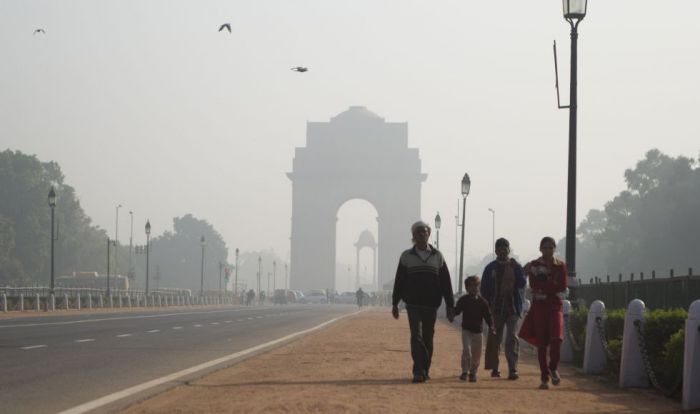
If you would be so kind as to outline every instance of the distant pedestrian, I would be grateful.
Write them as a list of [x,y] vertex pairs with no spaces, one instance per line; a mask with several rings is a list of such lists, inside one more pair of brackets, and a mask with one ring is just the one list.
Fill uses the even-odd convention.
[[493,316],[495,328],[494,334],[488,334],[485,358],[485,368],[491,371],[491,377],[497,378],[501,376],[499,368],[499,354],[505,328],[505,355],[509,370],[508,379],[515,380],[519,378],[517,367],[519,356],[519,343],[516,334],[516,327],[522,311],[523,292],[526,282],[523,269],[517,261],[509,257],[510,253],[510,245],[508,240],[500,237],[495,243],[496,259],[487,265],[483,272],[481,283],[481,294],[489,303]]
[[359,309],[360,308],[363,306],[364,297],[364,293],[361,287],[356,292],[356,301]]
[[255,293],[252,288],[247,292],[246,299],[246,306],[250,306],[253,302],[255,298]]
[[461,297],[458,301],[455,307],[455,316],[462,314],[462,339],[463,349],[461,359],[462,374],[460,376],[460,380],[468,380],[475,383],[477,379],[477,373],[480,363],[483,339],[482,334],[482,327],[484,322],[488,325],[490,333],[495,334],[491,311],[488,303],[479,293],[480,279],[476,276],[469,276],[464,283],[467,294]]
[[[550,237],[544,237],[540,243],[541,257],[528,263],[526,268],[533,295],[533,302],[520,330],[519,336],[528,342],[537,347],[541,376],[540,389],[548,389],[550,376],[553,385],[559,385],[560,379],[558,368],[560,357],[560,349],[564,336],[563,305],[562,301],[568,288],[568,276],[566,264],[553,256],[556,246],[554,239]],[[547,352],[549,348],[549,363],[547,359]]]
[[429,244],[430,226],[421,220],[412,225],[411,230],[414,246],[401,254],[394,283],[392,298],[392,314],[395,319],[399,318],[399,303],[402,299],[407,309],[410,332],[411,355],[413,360],[413,383],[420,383],[430,379],[429,373],[433,352],[433,340],[437,311],[444,299],[446,306],[446,316],[451,323],[454,318],[454,301],[450,275],[442,253]]

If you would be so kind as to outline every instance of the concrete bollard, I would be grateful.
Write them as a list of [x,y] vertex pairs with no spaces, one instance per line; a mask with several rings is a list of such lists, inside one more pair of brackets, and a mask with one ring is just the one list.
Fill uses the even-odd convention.
[[684,410],[691,410],[700,408],[700,375],[700,300],[695,300],[691,305],[688,312],[688,318],[685,325],[685,340],[684,357],[683,380],[682,405]]
[[87,297],[88,305],[88,309],[92,309],[93,306],[92,301],[92,295],[90,294],[89,293]]
[[81,296],[79,295],[77,296],[76,309],[79,310],[81,309]]
[[601,374],[606,367],[607,361],[605,350],[603,347],[602,340],[596,321],[597,318],[603,319],[605,311],[605,306],[603,302],[599,300],[595,300],[590,307],[587,319],[585,344],[584,351],[583,372],[586,374]]
[[109,298],[108,303],[109,301],[109,307],[110,309],[114,307],[113,305],[114,305],[113,301],[113,297],[110,293],[108,300]]
[[24,295],[22,294],[20,294],[19,299],[19,311],[23,312],[24,310]]
[[625,317],[620,372],[619,387],[628,387],[645,388],[649,386],[649,379],[645,367],[641,351],[639,345],[638,332],[634,322],[638,320],[643,324],[644,320],[645,306],[644,302],[638,299],[633,299],[629,305]]
[[158,297],[158,307],[162,307],[162,298],[159,294]]
[[127,298],[127,306],[130,308],[132,308],[132,302],[131,295],[128,295]]
[[69,299],[67,294],[64,294],[64,310],[68,310],[69,308]]
[[47,306],[51,311],[55,311],[55,294],[52,293],[50,296],[49,301],[47,304]]
[[572,309],[571,304],[569,300],[563,300],[563,315],[565,327],[564,335],[564,339],[561,345],[560,354],[560,360],[563,362],[570,362],[574,360],[574,355],[573,346],[571,342],[570,335],[567,333],[570,332],[570,314]]
[[38,312],[42,311],[41,310],[41,301],[39,293],[35,294],[35,310]]
[[121,294],[118,294],[117,296],[118,304],[118,308],[122,308],[122,302],[123,302],[122,300],[123,298]]
[[2,309],[3,313],[7,313],[7,297],[5,293],[3,293],[1,297],[2,299]]

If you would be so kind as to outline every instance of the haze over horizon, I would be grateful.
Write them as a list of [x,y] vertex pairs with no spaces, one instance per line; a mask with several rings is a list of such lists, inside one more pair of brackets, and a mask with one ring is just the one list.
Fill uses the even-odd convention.
[[[431,224],[437,211],[442,217],[440,244],[450,267],[454,265],[456,208],[463,173],[469,172],[473,186],[468,198],[465,255],[475,262],[491,251],[491,214],[487,208],[496,209],[496,237],[509,237],[515,253],[525,260],[536,256],[538,239],[547,234],[559,239],[565,234],[568,111],[556,109],[552,40],[557,39],[562,103],[568,104],[569,60],[569,25],[562,19],[561,2],[366,1],[338,2],[310,1],[285,2],[83,1],[0,1],[0,91],[0,149],[17,150],[58,162],[88,216],[114,236],[116,205],[122,204],[118,238],[129,241],[129,210],[135,211],[134,241],[142,244],[145,219],[150,219],[155,236],[172,229],[172,219],[189,213],[212,224],[224,236],[231,258],[236,247],[245,252],[272,248],[281,257],[288,258],[291,214],[291,183],[284,174],[291,171],[295,147],[306,147],[306,121],[324,122],[353,106],[363,106],[389,122],[408,122],[409,147],[419,149],[423,172],[429,175],[422,188],[422,218]],[[621,0],[616,2],[589,1],[588,14],[579,27],[578,223],[591,208],[600,208],[625,187],[623,173],[654,147],[671,156],[697,157],[700,127],[695,121],[700,97],[700,44],[691,19],[700,12],[698,2],[653,3],[648,1]],[[375,210],[364,200],[351,200],[338,211],[338,262],[355,266],[354,244],[362,230],[376,231]],[[232,33],[216,31],[223,22],[231,22]],[[289,70],[296,65],[310,68],[305,74]],[[406,222],[406,246],[410,245],[410,224]],[[372,262],[368,252],[362,263]],[[46,34],[32,34],[39,27]]]

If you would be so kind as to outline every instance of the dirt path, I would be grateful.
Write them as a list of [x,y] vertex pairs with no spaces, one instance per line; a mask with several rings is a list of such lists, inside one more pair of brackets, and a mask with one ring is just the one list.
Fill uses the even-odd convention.
[[343,320],[326,329],[193,382],[184,384],[126,409],[124,413],[382,413],[392,412],[413,413],[471,412],[484,413],[540,413],[544,412],[571,413],[663,413],[680,412],[680,404],[647,390],[622,390],[600,378],[579,376],[568,366],[562,366],[562,384],[549,390],[538,390],[539,378],[535,357],[527,351],[522,352],[520,370],[521,380],[493,379],[482,368],[478,383],[458,381],[461,341],[459,330],[438,321],[435,342],[435,353],[430,382],[422,384],[410,384],[409,334],[405,312],[397,322],[390,317],[388,309],[373,309]]

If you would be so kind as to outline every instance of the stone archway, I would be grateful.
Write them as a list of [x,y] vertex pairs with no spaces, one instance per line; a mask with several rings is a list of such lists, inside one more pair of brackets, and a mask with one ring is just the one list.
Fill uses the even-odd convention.
[[376,291],[380,287],[378,284],[376,263],[377,257],[377,248],[378,246],[373,235],[369,230],[365,230],[360,235],[357,242],[354,245],[356,249],[356,272],[355,289],[361,288],[360,277],[360,253],[363,248],[370,248],[373,252],[372,275],[372,285]]
[[291,254],[290,283],[292,289],[335,288],[336,239],[336,223],[338,210],[346,201],[357,198],[367,200],[378,211],[378,283],[380,287],[392,282],[399,254],[410,245],[410,225],[420,218],[421,185],[428,175],[422,173],[418,148],[408,148],[407,123],[390,123],[362,106],[354,106],[325,122],[308,122],[306,147],[296,147],[292,172],[286,174],[292,182]]

